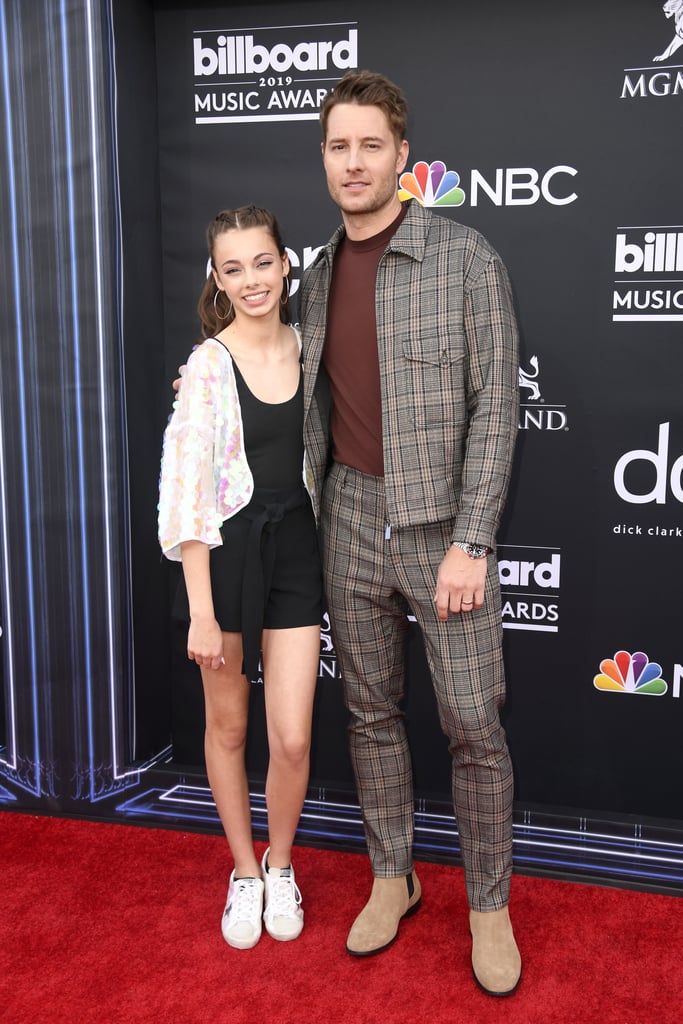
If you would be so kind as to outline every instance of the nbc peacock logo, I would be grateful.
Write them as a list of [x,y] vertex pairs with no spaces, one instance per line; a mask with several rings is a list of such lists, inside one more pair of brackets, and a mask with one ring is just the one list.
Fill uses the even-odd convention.
[[593,678],[594,685],[598,690],[624,693],[662,696],[668,691],[668,685],[661,677],[662,668],[658,663],[650,662],[647,655],[642,652],[630,653],[626,651],[618,651],[612,659],[605,659],[600,664],[600,673]]
[[406,171],[399,177],[399,199],[403,201],[414,198],[422,205],[427,207],[442,206],[460,207],[465,201],[466,195],[460,185],[460,176],[456,171],[448,170],[444,162],[437,159],[430,164],[420,161],[414,164],[412,171]]

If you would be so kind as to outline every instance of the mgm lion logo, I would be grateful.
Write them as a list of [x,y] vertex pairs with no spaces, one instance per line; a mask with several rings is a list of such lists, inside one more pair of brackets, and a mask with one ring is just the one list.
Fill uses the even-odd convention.
[[321,654],[334,653],[334,649],[331,634],[331,629],[329,613],[325,611],[321,623]]
[[669,45],[662,53],[652,59],[657,62],[668,60],[679,47],[683,46],[683,0],[666,0],[663,9],[666,18],[674,18],[675,34]]
[[529,360],[531,370],[526,371],[519,367],[519,375],[518,377],[520,390],[527,389],[529,393],[527,397],[529,401],[535,401],[541,399],[541,394],[538,381],[539,373],[538,356],[534,355]]

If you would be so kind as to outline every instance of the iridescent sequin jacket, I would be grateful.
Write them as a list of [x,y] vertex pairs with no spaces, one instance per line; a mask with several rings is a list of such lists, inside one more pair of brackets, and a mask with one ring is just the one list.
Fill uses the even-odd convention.
[[[253,477],[245,454],[241,412],[232,360],[226,348],[217,339],[209,338],[197,347],[189,358],[177,401],[164,434],[159,491],[158,538],[164,555],[174,561],[181,561],[180,546],[183,541],[198,540],[212,548],[222,544],[220,529],[223,522],[249,504],[253,491]],[[310,475],[305,457],[303,476],[310,493]],[[301,341],[297,331],[300,350]]]

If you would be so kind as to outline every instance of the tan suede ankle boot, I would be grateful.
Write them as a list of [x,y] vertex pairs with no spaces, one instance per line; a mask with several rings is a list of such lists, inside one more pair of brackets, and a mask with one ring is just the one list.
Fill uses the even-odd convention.
[[370,898],[366,905],[354,922],[347,940],[347,951],[354,956],[367,956],[381,951],[389,947],[397,937],[400,920],[417,911],[421,901],[421,887],[414,870],[410,875],[398,878],[375,878]]
[[499,910],[491,912],[482,912],[470,911],[470,928],[472,936],[472,966],[475,979],[482,990],[491,996],[506,996],[512,994],[518,985],[521,974],[521,957],[515,940],[507,906]]

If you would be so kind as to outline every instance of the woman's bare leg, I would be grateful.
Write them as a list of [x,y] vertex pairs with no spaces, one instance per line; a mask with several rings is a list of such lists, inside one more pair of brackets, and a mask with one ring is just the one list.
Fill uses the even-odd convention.
[[269,763],[266,786],[270,848],[268,863],[273,868],[287,867],[291,861],[291,850],[308,786],[310,762],[311,730],[314,695],[318,675],[320,646],[320,631],[318,625],[294,628],[263,630],[263,655],[266,717],[269,748]]
[[246,772],[245,755],[250,689],[251,684],[241,672],[242,658],[242,642],[240,633],[223,633],[224,664],[217,671],[201,667],[204,691],[206,723],[205,740],[205,754],[207,773],[213,796],[234,861],[236,877],[260,877],[260,866],[254,851],[248,781]]

